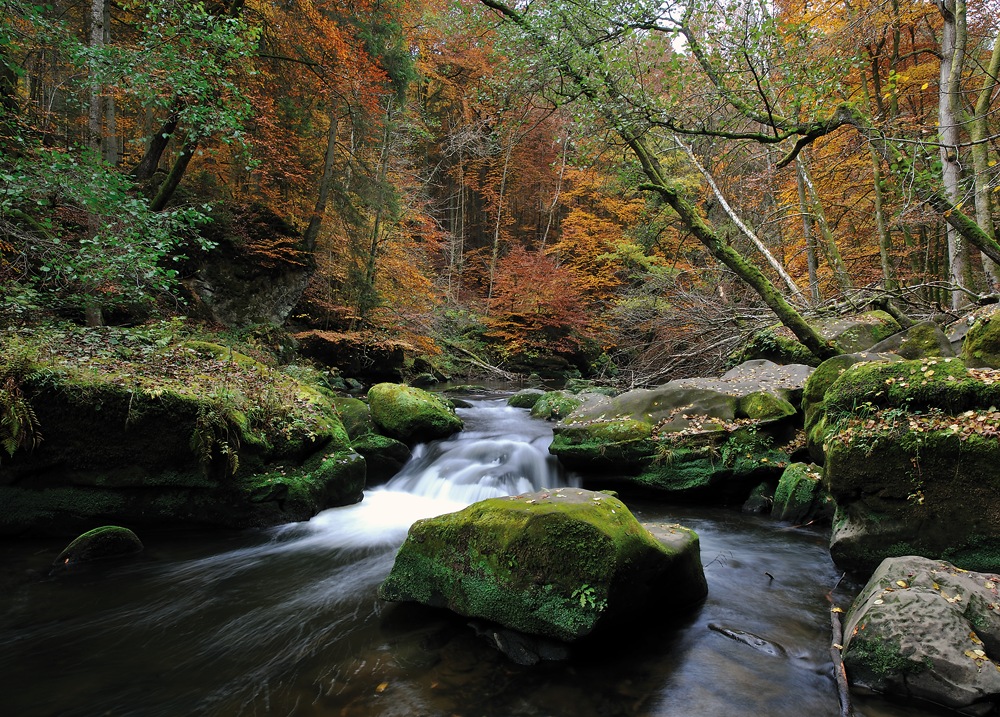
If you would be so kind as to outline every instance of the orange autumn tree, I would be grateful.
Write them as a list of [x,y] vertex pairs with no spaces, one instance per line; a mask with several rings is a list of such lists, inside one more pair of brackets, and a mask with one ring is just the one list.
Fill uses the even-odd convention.
[[536,251],[529,251],[521,246],[516,246],[498,262],[493,297],[489,300],[489,311],[486,321],[488,327],[487,336],[499,342],[506,357],[571,354],[580,350],[587,339],[592,337],[587,313],[584,309],[584,297],[576,280],[567,269],[556,264],[551,257]]

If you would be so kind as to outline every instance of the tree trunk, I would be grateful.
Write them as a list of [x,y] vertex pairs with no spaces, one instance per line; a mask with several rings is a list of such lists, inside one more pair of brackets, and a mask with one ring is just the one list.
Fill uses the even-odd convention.
[[339,124],[339,119],[334,108],[330,113],[330,122],[323,171],[319,184],[316,204],[303,238],[303,243],[305,250],[311,253],[315,250],[318,236],[321,227],[333,181],[333,172],[336,155],[336,143]]
[[[959,135],[958,112],[960,108],[961,77],[965,51],[965,0],[938,0],[937,4],[944,21],[942,30],[939,99],[939,133],[944,195],[953,204],[958,204],[960,188]],[[968,287],[972,285],[968,249],[963,237],[950,223],[947,229],[948,251],[951,281],[959,287]],[[953,291],[951,305],[953,309],[959,309],[969,304],[967,295],[961,291]]]
[[832,231],[826,219],[821,200],[811,178],[808,166],[800,154],[795,158],[800,169],[812,215],[819,227],[823,240],[821,247],[828,263],[833,271],[839,289],[843,292],[849,291],[852,285],[849,275],[844,264]]
[[502,225],[503,203],[509,167],[514,141],[513,132],[511,132],[506,150],[499,191],[496,213],[496,219],[492,241],[492,249],[489,267],[489,282],[487,298],[487,307],[493,295],[496,268],[498,261],[499,253],[500,231]]
[[681,142],[678,137],[674,136],[675,143],[684,150],[695,167],[704,176],[727,216],[732,220],[747,239],[749,239],[783,281],[796,298],[805,303],[803,294],[793,279],[779,262],[775,258],[760,239],[738,216],[732,209],[711,175],[703,165],[698,161],[690,147]]
[[198,145],[198,139],[186,141],[169,173],[159,188],[156,195],[150,203],[150,210],[155,211],[160,211],[165,208],[177,188]]
[[138,164],[131,170],[131,174],[135,180],[140,182],[147,181],[153,176],[170,139],[176,130],[180,114],[175,110],[155,133],[151,136],[144,155]]
[[[118,143],[116,105],[114,95],[108,95],[104,100],[104,134],[102,142],[102,155],[105,162],[112,166],[118,166],[120,159],[120,155]],[[110,2],[104,0],[103,21],[103,42],[106,46],[111,43],[111,12]]]
[[[99,157],[102,152],[102,86],[95,77],[91,77],[87,124],[88,135],[87,144]],[[104,47],[104,38],[105,0],[91,0],[89,19],[90,26],[89,43],[91,50],[97,51]]]
[[[989,132],[987,119],[1000,72],[1000,38],[995,38],[990,61],[983,86],[978,96],[971,121],[968,123],[973,160],[976,224],[995,241],[996,233],[992,218],[992,193],[990,185],[989,150]],[[985,271],[993,291],[1000,289],[1000,266],[984,254],[982,259]]]
[[807,256],[807,267],[811,298],[814,303],[819,303],[821,299],[817,275],[818,271],[817,252],[815,236],[812,230],[811,212],[807,201],[803,173],[800,164],[796,161],[796,170],[797,190]]

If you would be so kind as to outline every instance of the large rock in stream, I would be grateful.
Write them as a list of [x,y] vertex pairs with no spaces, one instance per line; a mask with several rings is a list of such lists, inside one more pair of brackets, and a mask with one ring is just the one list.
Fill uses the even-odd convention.
[[461,418],[456,415],[454,407],[443,397],[418,388],[392,383],[381,383],[371,387],[368,393],[368,398],[372,420],[385,435],[409,443],[445,438],[461,430],[463,426]]
[[1000,370],[969,368],[956,358],[932,358],[913,361],[861,362],[842,367],[825,394],[809,435],[811,440],[823,445],[825,456],[824,477],[837,506],[831,541],[831,555],[843,569],[872,572],[886,557],[915,554],[948,560],[965,569],[1000,571],[1000,410]]
[[659,526],[656,537],[641,525],[622,502],[608,494],[569,488],[480,501],[461,511],[414,523],[397,555],[391,573],[378,589],[381,598],[392,601],[409,601],[449,609],[464,616],[484,619],[517,631],[570,642],[588,635],[601,624],[638,617],[644,605],[654,601],[657,611],[688,608],[707,594],[697,534],[680,526]]
[[753,488],[765,480],[776,482],[783,468],[793,460],[793,454],[801,445],[796,405],[812,368],[804,365],[779,366],[769,361],[755,360],[735,368],[718,378],[678,379],[653,389],[638,389],[613,397],[596,396],[578,407],[556,426],[550,450],[566,466],[580,471],[595,481],[607,481],[615,487],[635,487],[674,499],[696,499],[709,502],[743,503]]
[[1000,697],[1000,576],[963,571],[946,562],[913,556],[885,559],[853,604],[845,624],[844,664],[851,682],[893,695],[930,701],[972,715],[992,714]]

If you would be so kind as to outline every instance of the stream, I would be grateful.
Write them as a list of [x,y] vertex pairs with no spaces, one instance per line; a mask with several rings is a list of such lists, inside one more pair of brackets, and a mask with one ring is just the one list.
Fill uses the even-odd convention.
[[[463,619],[420,606],[384,604],[374,596],[413,520],[459,509],[482,498],[581,483],[578,477],[564,474],[547,451],[552,427],[497,399],[473,399],[470,408],[459,409],[467,429],[450,439],[418,447],[411,462],[385,486],[368,490],[361,504],[328,510],[308,521],[259,532],[140,536],[147,548],[138,558],[50,575],[48,566],[68,540],[0,541],[0,702],[3,714],[20,717],[85,716],[290,715],[336,717],[606,717],[610,716],[705,717],[837,717],[839,706],[829,658],[830,624],[828,595],[842,577],[829,558],[826,534],[726,509],[628,502],[641,520],[679,522],[698,531],[710,593],[705,603],[688,614],[671,618],[653,612],[631,629],[574,650],[570,661],[520,668],[495,651]],[[886,703],[876,697],[855,695],[857,715],[865,717],[923,717],[937,712]],[[781,648],[762,649],[729,638],[709,625],[753,634]],[[832,596],[845,610],[859,585],[842,582]]]

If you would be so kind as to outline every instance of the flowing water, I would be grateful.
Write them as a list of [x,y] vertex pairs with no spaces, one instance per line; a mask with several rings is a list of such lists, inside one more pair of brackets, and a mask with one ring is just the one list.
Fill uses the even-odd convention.
[[[823,534],[727,510],[629,503],[642,520],[680,522],[699,532],[710,593],[704,605],[681,617],[658,615],[655,607],[630,630],[575,650],[569,661],[520,668],[495,651],[463,619],[419,606],[382,604],[374,595],[412,521],[455,510],[479,499],[580,483],[562,472],[547,451],[551,427],[498,400],[480,400],[461,412],[468,429],[448,440],[419,447],[410,463],[388,485],[367,491],[361,504],[326,511],[308,522],[241,534],[190,536],[143,535],[147,548],[139,559],[49,575],[47,567],[66,541],[20,541],[0,544],[0,711],[20,717],[76,716],[273,715],[384,717],[563,717],[648,716],[669,717],[834,717],[840,713],[829,659],[829,595],[841,576],[830,561]],[[859,703],[859,714],[868,717],[917,717],[933,713],[870,699]],[[756,646],[732,639],[708,625],[762,638]],[[853,586],[839,586],[833,598],[845,606]]]

